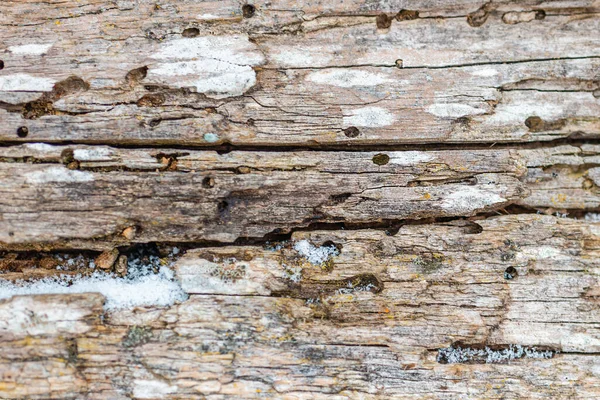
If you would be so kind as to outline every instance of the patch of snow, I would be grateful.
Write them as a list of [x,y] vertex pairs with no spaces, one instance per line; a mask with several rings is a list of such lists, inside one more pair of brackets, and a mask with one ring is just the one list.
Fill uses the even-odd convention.
[[[35,281],[8,281],[0,278],[0,300],[17,295],[53,294],[65,294],[99,292],[106,298],[104,308],[108,311],[131,308],[141,306],[168,306],[186,299],[188,294],[181,288],[171,267],[174,265],[174,257],[180,250],[174,247],[166,259],[155,255],[149,255],[139,251],[128,256],[127,269],[127,276],[122,278],[108,272],[96,271],[88,275],[84,274],[76,275],[62,275],[42,279]],[[61,263],[55,269],[65,271],[83,269],[95,270],[95,264],[92,258],[81,255],[58,254],[53,257]]]
[[511,345],[507,348],[502,350],[493,350],[488,347],[481,349],[454,347],[443,348],[438,351],[437,361],[448,363],[462,363],[475,361],[489,363],[500,363],[522,358],[548,359],[553,357],[555,352],[549,350],[543,351],[538,351],[535,347],[531,348],[518,345]]
[[395,119],[394,115],[386,109],[379,107],[375,107],[374,106],[344,111],[350,114],[343,117],[343,122],[344,126],[369,127],[381,127],[388,126],[394,123]]
[[63,182],[67,183],[80,182],[88,182],[94,180],[93,174],[86,171],[70,170],[63,166],[55,166],[41,170],[25,173],[25,181],[32,184],[54,182]]
[[457,118],[465,116],[483,114],[487,111],[485,109],[477,108],[471,106],[466,104],[454,103],[436,103],[431,105],[427,108],[427,112],[436,116],[444,118]]
[[107,311],[144,306],[168,306],[186,299],[187,295],[176,281],[173,271],[164,265],[157,274],[149,273],[140,270],[133,273],[124,278],[119,278],[109,273],[97,271],[89,276],[80,276],[64,275],[53,278],[45,278],[34,282],[24,281],[13,282],[0,279],[0,299],[5,299],[17,295],[52,294],[65,294],[99,292],[107,298],[104,307]]
[[43,77],[37,77],[32,75],[21,73],[16,74],[0,76],[0,91],[33,91],[37,92],[44,91],[51,91],[56,81],[54,79]]
[[14,54],[37,55],[41,55],[46,53],[53,46],[53,42],[48,44],[30,44],[15,46],[11,46],[7,49]]
[[374,86],[390,82],[392,81],[383,75],[361,70],[349,69],[333,69],[331,70],[324,70],[311,73],[306,78],[306,80],[320,84],[324,84],[348,88],[348,87],[363,86]]
[[591,222],[600,222],[600,213],[586,213],[584,217],[585,220]]
[[64,275],[57,278],[46,278],[33,282],[12,282],[0,280],[0,299],[9,298],[16,295],[51,294],[65,294],[98,292],[106,297],[105,309],[109,311],[144,306],[168,306],[186,299],[187,295],[173,279],[173,272],[166,267],[162,267],[158,274],[146,275],[135,279],[121,278],[102,272],[96,272],[89,276],[76,276]]
[[328,246],[323,246],[317,247],[311,244],[308,240],[304,239],[295,243],[294,248],[301,256],[307,259],[307,261],[314,265],[321,265],[327,261],[328,261],[330,257],[339,255],[339,251],[334,245]]

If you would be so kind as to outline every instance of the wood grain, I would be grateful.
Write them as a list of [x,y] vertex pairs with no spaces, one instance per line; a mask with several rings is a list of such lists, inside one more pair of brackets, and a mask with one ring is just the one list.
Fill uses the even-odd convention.
[[[521,1],[441,0],[250,1],[3,0],[0,9],[0,398],[15,399],[506,399],[518,398],[599,399],[599,355],[600,147],[600,4],[594,0]],[[161,294],[160,282],[138,289],[131,268],[136,265],[180,294],[169,306],[116,307],[111,296]],[[106,281],[76,293],[72,286],[99,276]],[[13,295],[18,285],[32,288],[27,295]],[[56,282],[65,284],[56,295],[47,293]]]
[[[178,274],[191,299],[167,309],[140,309],[120,311],[102,318],[102,297],[94,294],[17,297],[0,304],[0,314],[21,322],[2,326],[3,398],[35,397],[66,398],[174,398],[232,397],[322,398],[437,397],[441,398],[474,397],[496,398],[510,393],[520,397],[593,398],[599,389],[594,353],[598,351],[597,277],[598,225],[548,216],[504,216],[477,221],[483,230],[475,234],[469,227],[449,224],[405,226],[393,237],[378,231],[319,231],[294,234],[292,242],[275,251],[252,246],[207,248],[190,251],[177,262]],[[505,363],[441,364],[436,352],[459,341],[465,346],[521,344],[560,351],[549,359],[520,359]],[[309,263],[290,247],[299,240],[308,240],[318,246],[330,240],[342,249],[327,271]],[[380,281],[381,291],[338,292],[340,282],[367,272]],[[234,281],[220,278],[211,271],[245,264],[244,274]],[[302,279],[296,283],[285,277],[286,264],[302,267]],[[516,267],[518,275],[510,281],[503,278],[506,267]],[[315,295],[321,302],[306,303]],[[234,264],[223,264],[224,259],[235,259]]]

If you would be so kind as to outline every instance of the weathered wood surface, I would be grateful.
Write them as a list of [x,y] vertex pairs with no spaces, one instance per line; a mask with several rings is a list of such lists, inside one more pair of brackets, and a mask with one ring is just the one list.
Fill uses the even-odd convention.
[[[1,303],[0,311],[6,322],[1,328],[3,378],[2,397],[9,398],[35,394],[63,398],[147,398],[310,398],[459,397],[595,398],[599,385],[596,357],[600,344],[598,332],[598,269],[596,261],[600,247],[600,225],[547,216],[500,216],[479,221],[481,232],[446,224],[405,226],[393,237],[378,231],[319,231],[294,234],[291,243],[276,251],[253,246],[205,248],[189,252],[175,264],[183,286],[191,295],[190,300],[168,309],[141,309],[117,312],[102,317],[102,296],[88,295],[18,297]],[[438,362],[437,350],[458,342],[467,346],[519,344],[560,351],[549,359],[518,359],[506,364],[445,364]],[[293,249],[293,243],[307,239],[316,246],[331,241],[341,249],[326,269],[308,262]],[[508,266],[517,268],[517,277],[507,281],[503,275]],[[291,279],[289,269],[299,267],[301,278]],[[347,281],[355,282],[358,275],[360,283],[348,289]],[[375,287],[364,291],[365,282],[375,283]],[[223,272],[236,270],[244,271],[235,276]]]
[[[0,178],[6,183],[1,189],[3,201],[0,240],[9,245],[76,240],[74,246],[81,246],[81,240],[94,240],[96,246],[122,244],[133,241],[209,241],[234,242],[238,237],[261,238],[270,233],[284,233],[316,223],[366,223],[380,221],[465,216],[500,209],[516,204],[540,210],[586,210],[600,207],[598,187],[598,149],[596,145],[550,147],[537,149],[358,152],[236,152],[220,155],[214,151],[148,150],[122,150],[105,147],[55,147],[38,144],[4,148],[0,154],[13,157],[0,165]],[[129,241],[120,232],[129,227],[136,227],[137,235]],[[68,169],[75,162],[79,169]]]
[[[489,4],[473,2],[411,2],[414,11],[425,8],[417,18],[411,13],[394,16],[403,6],[384,2],[345,2],[336,4],[326,1],[291,4],[257,4],[253,18],[242,18],[238,2],[179,2],[168,5],[124,1],[4,2],[1,6],[0,35],[4,42],[3,69],[0,73],[0,139],[7,141],[31,141],[128,144],[148,143],[210,145],[228,143],[239,145],[342,145],[404,143],[527,142],[569,137],[596,137],[600,134],[598,70],[600,51],[598,4],[594,2],[533,2]],[[18,137],[17,130],[24,125],[30,132],[27,138]],[[383,30],[376,15],[390,15]],[[358,136],[346,137],[345,129],[358,128]]]
[[[239,1],[3,0],[0,9],[0,399],[191,399],[586,398],[600,398],[599,337],[600,164],[600,3],[596,1],[353,0],[257,1],[249,5]],[[163,306],[152,304],[114,307],[112,295],[137,296],[164,289],[174,285],[184,296]],[[155,286],[135,286],[131,268],[139,267],[158,280]],[[106,279],[91,292],[68,288],[90,279]]]

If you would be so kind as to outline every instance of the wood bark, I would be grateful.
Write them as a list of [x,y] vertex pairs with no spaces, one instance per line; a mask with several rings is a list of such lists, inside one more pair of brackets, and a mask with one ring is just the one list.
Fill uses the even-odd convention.
[[[2,399],[211,399],[240,398],[300,399],[475,398],[599,398],[600,288],[598,256],[600,251],[600,8],[598,1],[434,1],[326,0],[282,1],[5,0],[0,3],[0,294],[0,393]],[[107,309],[108,298],[97,292],[4,296],[6,288],[113,271],[123,283],[134,254],[153,248],[154,270],[168,264],[188,299],[169,304]],[[56,266],[67,258],[75,260],[66,268]]]

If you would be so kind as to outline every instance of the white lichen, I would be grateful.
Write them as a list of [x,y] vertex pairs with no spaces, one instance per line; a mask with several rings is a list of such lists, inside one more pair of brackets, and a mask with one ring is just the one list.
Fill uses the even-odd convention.
[[94,177],[91,172],[75,170],[71,170],[63,166],[54,166],[41,170],[29,172],[25,174],[25,180],[27,183],[34,184],[53,182],[73,183],[76,182],[86,182],[93,181]]
[[438,350],[437,362],[450,363],[467,363],[471,362],[480,363],[501,363],[522,358],[546,359],[554,357],[555,352],[548,350],[538,350],[534,347],[530,348],[519,345],[511,345],[503,350],[494,350],[486,346],[485,348],[479,349],[456,347],[450,347]]
[[498,75],[498,73],[497,69],[493,68],[487,68],[475,67],[471,73],[476,76],[487,77],[491,77],[497,75]]
[[178,39],[164,43],[159,51],[151,57],[162,61],[160,63],[150,67],[147,79],[181,87],[194,87],[197,92],[206,94],[215,98],[222,98],[241,95],[256,83],[256,74],[252,67],[264,63],[264,57],[255,44],[250,42],[246,35],[223,35],[221,36],[208,36]]
[[48,51],[53,45],[53,43],[49,43],[47,44],[28,44],[24,45],[12,46],[8,47],[8,50],[14,54],[31,55],[42,55],[48,52]]
[[0,91],[32,91],[36,92],[51,91],[56,81],[54,79],[43,77],[39,77],[22,73],[0,76]]
[[308,262],[314,265],[321,265],[328,261],[331,257],[339,255],[339,251],[334,245],[317,247],[312,244],[307,240],[302,240],[294,243],[294,249],[298,252],[300,256],[304,257]]
[[136,379],[134,382],[133,397],[143,399],[148,399],[163,398],[168,395],[177,391],[177,387],[170,385],[165,382],[157,380],[147,380]]
[[434,159],[434,156],[425,152],[417,151],[405,151],[401,152],[396,152],[388,153],[389,157],[389,164],[403,165],[407,166],[430,161]]
[[488,111],[484,108],[476,108],[466,104],[454,103],[435,103],[427,108],[427,112],[441,118],[457,118],[466,116],[483,114]]
[[349,281],[346,286],[346,287],[338,289],[338,294],[350,294],[356,292],[361,292],[372,291],[374,290],[378,288],[374,285],[375,284],[370,283],[363,285],[354,286],[352,282],[350,281]]
[[219,140],[219,136],[217,134],[213,133],[206,133],[203,135],[203,139],[207,142],[210,143],[214,143],[218,141]]
[[107,148],[92,148],[88,149],[75,149],[73,153],[74,158],[79,161],[110,161],[114,155],[115,151],[111,149]]
[[206,20],[212,20],[219,19],[223,18],[213,14],[200,14],[196,16],[197,19]]
[[269,56],[272,61],[281,66],[290,67],[295,67],[299,68],[304,67],[314,67],[321,66],[327,63],[332,58],[326,54],[322,54],[320,47],[278,46],[271,52],[269,52]]
[[[455,191],[452,192],[445,197],[441,204],[442,209],[450,213],[466,214],[493,205],[505,202],[504,198],[490,190],[485,190],[472,186],[462,186]],[[493,189],[491,184],[489,189]]]
[[366,107],[356,109],[346,110],[344,112],[343,122],[344,126],[367,127],[382,127],[392,125],[395,121],[395,117],[391,112],[384,108],[372,106]]
[[391,81],[384,75],[361,70],[347,69],[333,69],[314,72],[308,75],[305,80],[320,84],[337,86],[346,88],[351,87],[358,87],[375,86],[387,83]]

